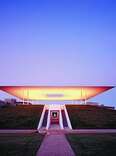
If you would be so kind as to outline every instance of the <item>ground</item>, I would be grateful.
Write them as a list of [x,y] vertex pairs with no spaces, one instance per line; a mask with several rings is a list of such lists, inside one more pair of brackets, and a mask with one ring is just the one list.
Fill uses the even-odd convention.
[[116,134],[67,134],[67,138],[70,143],[72,148],[74,151],[76,155],[77,156],[112,156],[116,155]]
[[[76,156],[112,156],[116,155],[116,134],[66,134],[67,139],[69,142]],[[4,134],[0,134],[0,155],[3,156],[26,156],[24,155],[32,156],[36,156],[38,150],[40,146],[43,141],[44,135],[37,133],[33,132],[35,133],[24,133]],[[49,147],[50,145],[52,150],[53,145],[55,149],[56,148],[57,154],[60,153],[60,148],[63,147],[63,148],[65,147],[61,145],[61,142],[59,145],[59,141],[56,143],[53,141],[51,145],[49,143]],[[59,134],[52,133],[50,140],[55,139],[54,136],[57,137],[56,141],[59,140],[62,133],[58,135]],[[47,147],[48,146],[43,147],[46,149]],[[56,147],[55,146],[56,144],[58,146]],[[47,150],[43,151],[45,153],[46,151]],[[50,135],[48,135],[49,136],[50,138]],[[45,144],[45,139],[44,142]],[[66,149],[65,152],[66,154]]]
[[[44,136],[35,132],[36,127],[37,128],[43,107],[43,106],[38,105],[40,106],[21,106],[5,108],[1,108],[0,111],[0,130],[5,131],[1,129],[28,129],[32,129],[35,131],[32,133],[25,133],[20,134],[20,132],[12,134],[5,133],[5,134],[1,133],[0,136],[0,155],[3,156],[24,156],[26,155],[31,156],[35,156],[39,148]],[[83,134],[66,134],[66,136],[73,149],[77,156],[108,156],[112,156],[116,155],[116,134]],[[67,107],[73,128],[95,128],[99,129],[100,128],[116,128],[116,110],[111,110],[102,108],[83,106],[67,106]],[[61,146],[57,146],[59,150],[59,148]]]
[[0,134],[0,155],[3,156],[35,156],[38,149],[42,141],[44,136],[37,133],[28,134],[24,133],[26,134],[21,134],[17,133],[19,134]]
[[[113,129],[111,128],[116,128],[116,110],[112,110],[99,107],[83,105],[67,105],[66,107],[71,121],[72,127],[75,129],[82,128],[86,129],[87,128],[93,129],[94,128],[108,128]],[[0,108],[0,129],[33,129],[37,128],[41,114],[41,113],[43,109],[43,105],[35,105],[29,106],[29,105],[27,106],[20,106],[4,108]]]
[[66,107],[68,112],[73,129],[83,128],[86,129],[86,128],[93,129],[93,128],[102,129],[106,128],[111,129],[116,128],[116,110],[113,110],[105,108],[98,106],[82,105],[67,105]]
[[12,107],[0,108],[0,129],[33,129],[37,128],[40,118],[43,108],[43,105],[24,105],[20,106]]

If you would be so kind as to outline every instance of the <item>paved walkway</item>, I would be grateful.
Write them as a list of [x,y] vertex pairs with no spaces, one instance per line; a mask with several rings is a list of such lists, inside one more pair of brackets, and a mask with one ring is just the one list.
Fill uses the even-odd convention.
[[37,131],[36,129],[21,129],[23,130],[19,129],[0,129],[0,134],[1,134],[5,133],[3,134],[10,133],[8,134],[17,133],[17,134],[20,133],[27,133],[25,134],[29,133],[33,133]]
[[116,129],[76,129],[74,130],[67,130],[66,133],[70,133],[79,134],[99,134],[102,133],[100,134],[104,133],[102,134],[109,133],[116,133]]
[[39,149],[36,156],[75,156],[75,155],[66,138],[65,139],[65,135],[60,133],[59,135],[57,132],[49,132],[51,133],[47,133],[44,140]]
[[[85,133],[92,133],[90,134],[96,133],[94,134],[101,133],[116,133],[116,129],[74,129],[76,130],[72,129],[74,130],[66,129],[63,130],[59,129],[61,130],[57,129],[58,130],[54,129],[50,129],[48,130],[39,130],[40,133],[51,133],[56,132],[60,134],[72,133],[76,134],[74,133],[78,134],[82,133],[85,134],[83,133],[87,134]],[[0,134],[5,133],[33,133],[37,132],[37,129],[21,129],[23,130],[19,129],[0,129]]]
[[[53,129],[55,130],[51,129],[50,129],[48,130],[44,130],[44,134],[45,133],[52,133],[50,132],[54,133],[52,132],[58,132],[62,134],[68,134],[66,133],[75,134],[101,134],[99,133],[103,134],[104,132],[104,134],[107,133],[116,133],[116,129],[77,129],[73,130],[75,129],[71,130],[70,129],[58,130]],[[43,130],[39,130],[39,133],[42,133],[43,131]]]

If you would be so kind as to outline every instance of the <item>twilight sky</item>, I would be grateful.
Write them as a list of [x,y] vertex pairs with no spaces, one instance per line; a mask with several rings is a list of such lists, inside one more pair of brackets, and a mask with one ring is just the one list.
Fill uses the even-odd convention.
[[[0,85],[116,85],[116,11],[116,0],[0,0]],[[93,100],[110,105],[116,105],[116,89],[112,90],[93,99]],[[2,98],[2,94],[0,91],[1,96]]]

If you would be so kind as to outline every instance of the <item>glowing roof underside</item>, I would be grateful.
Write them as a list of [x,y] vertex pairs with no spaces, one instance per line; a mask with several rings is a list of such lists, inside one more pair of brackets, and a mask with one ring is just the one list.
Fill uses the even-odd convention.
[[113,88],[113,86],[0,86],[0,90],[4,91],[8,93],[21,99],[28,100],[86,100],[91,98],[101,93]]

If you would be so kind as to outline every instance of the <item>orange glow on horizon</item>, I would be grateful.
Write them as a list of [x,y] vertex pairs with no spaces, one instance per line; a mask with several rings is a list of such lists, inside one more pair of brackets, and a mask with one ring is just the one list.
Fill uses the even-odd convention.
[[67,86],[62,87],[64,86],[59,87],[61,86],[54,87],[56,86],[23,86],[0,86],[0,90],[4,91],[8,93],[21,99],[30,100],[86,100],[99,94],[103,92],[112,88],[114,87],[106,86],[79,86],[75,87]]

